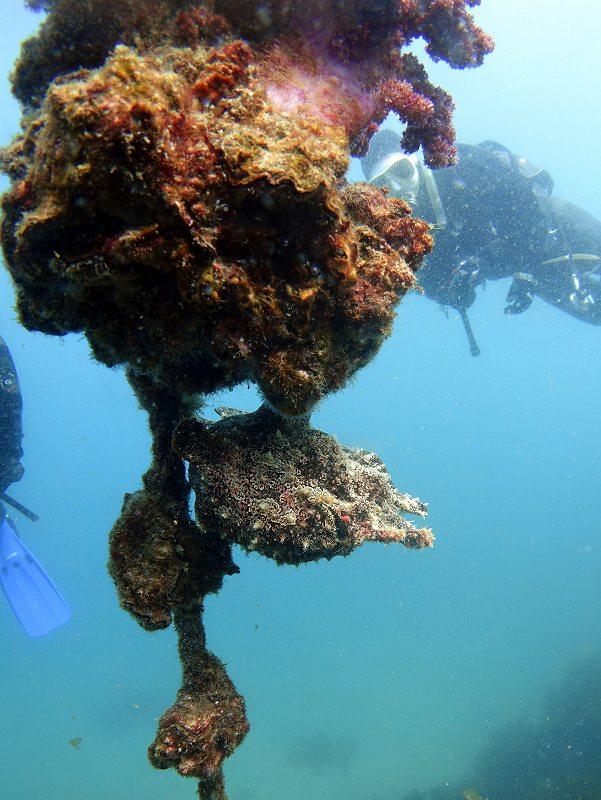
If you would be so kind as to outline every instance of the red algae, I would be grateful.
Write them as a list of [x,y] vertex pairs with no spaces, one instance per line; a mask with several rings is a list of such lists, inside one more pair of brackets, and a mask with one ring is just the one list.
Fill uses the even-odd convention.
[[[234,543],[284,564],[346,555],[366,541],[397,542],[414,549],[432,545],[431,531],[413,526],[403,515],[425,515],[425,505],[396,490],[377,455],[346,448],[310,426],[309,413],[326,395],[343,387],[376,353],[391,330],[397,304],[414,285],[419,262],[432,246],[428,224],[412,217],[408,205],[367,184],[346,185],[349,156],[364,153],[379,124],[391,110],[406,124],[401,144],[410,152],[421,147],[431,167],[453,163],[452,98],[429,81],[425,68],[406,48],[421,37],[430,56],[459,68],[477,66],[493,45],[468,13],[478,0],[263,0],[30,0],[29,7],[48,12],[38,34],[25,42],[13,76],[13,92],[24,108],[23,131],[0,156],[11,184],[2,201],[2,249],[16,289],[19,316],[26,328],[56,335],[83,331],[97,360],[109,366],[122,365],[150,424],[153,460],[139,491],[125,496],[122,512],[111,531],[109,568],[122,606],[148,631],[176,624],[183,682],[174,704],[162,718],[148,757],[154,765],[197,778],[199,798],[226,799],[222,763],[242,741],[248,729],[244,703],[219,660],[206,647],[202,616],[204,597],[220,590],[224,576],[237,573],[230,551]],[[253,414],[225,413],[217,424],[193,419],[204,395],[247,381],[256,383],[267,403]],[[196,521],[189,516],[191,483],[196,493]]]

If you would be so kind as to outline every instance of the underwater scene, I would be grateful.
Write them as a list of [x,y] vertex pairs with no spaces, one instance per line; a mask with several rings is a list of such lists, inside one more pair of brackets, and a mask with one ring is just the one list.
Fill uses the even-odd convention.
[[0,324],[0,796],[4,800],[486,800],[601,800],[601,428],[595,417],[601,393],[601,102],[598,59],[599,6],[584,0],[151,0],[0,0],[1,295]]

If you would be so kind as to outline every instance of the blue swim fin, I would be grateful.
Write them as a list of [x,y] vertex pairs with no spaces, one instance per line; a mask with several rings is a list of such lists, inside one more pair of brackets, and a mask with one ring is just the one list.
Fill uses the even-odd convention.
[[61,594],[41,565],[24,545],[10,521],[5,517],[0,525],[0,582],[13,612],[27,634],[32,637],[42,636],[69,620],[71,611]]

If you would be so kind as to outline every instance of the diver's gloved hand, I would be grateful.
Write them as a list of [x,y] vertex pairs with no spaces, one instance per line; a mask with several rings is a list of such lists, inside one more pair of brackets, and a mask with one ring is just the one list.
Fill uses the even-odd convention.
[[514,278],[506,298],[507,305],[504,310],[504,314],[515,315],[522,313],[528,309],[532,303],[533,299],[533,292],[536,282],[532,276],[525,273],[517,273]]
[[476,286],[483,282],[480,276],[480,272],[477,263],[477,259],[470,258],[461,262],[459,267],[453,270],[451,274],[451,279],[444,289],[444,296],[442,299],[442,304],[447,305],[461,312],[471,307],[476,298]]

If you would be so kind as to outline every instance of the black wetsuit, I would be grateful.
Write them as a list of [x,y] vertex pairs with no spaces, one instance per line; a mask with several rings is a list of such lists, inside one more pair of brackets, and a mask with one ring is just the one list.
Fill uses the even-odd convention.
[[[433,231],[435,246],[418,273],[418,280],[426,295],[444,305],[465,311],[475,300],[475,286],[486,281],[515,276],[507,299],[506,313],[519,313],[527,309],[534,294],[579,319],[594,324],[601,324],[601,283],[599,277],[601,262],[601,222],[579,208],[552,195],[553,181],[546,171],[536,169],[497,143],[485,142],[477,146],[458,144],[459,166],[433,171],[448,223],[443,228]],[[414,214],[432,223],[436,222],[425,186],[421,183]]]
[[8,348],[4,340],[0,336],[0,494],[4,493],[8,486],[22,477],[23,469],[20,463],[23,453],[21,444],[22,438],[22,399],[15,366]]

